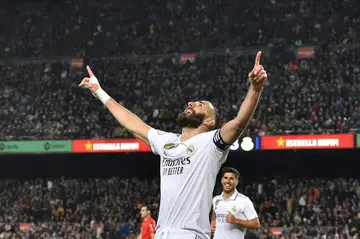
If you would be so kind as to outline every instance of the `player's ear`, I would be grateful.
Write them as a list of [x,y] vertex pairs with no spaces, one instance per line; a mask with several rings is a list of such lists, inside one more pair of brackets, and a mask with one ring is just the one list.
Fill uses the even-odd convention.
[[215,119],[208,118],[204,120],[206,121],[204,123],[207,127],[211,128],[214,128],[216,123]]

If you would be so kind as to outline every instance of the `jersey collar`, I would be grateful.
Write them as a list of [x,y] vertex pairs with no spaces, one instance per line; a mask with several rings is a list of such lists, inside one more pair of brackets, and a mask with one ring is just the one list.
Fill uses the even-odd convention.
[[144,222],[150,221],[152,219],[150,215],[149,218],[148,216],[145,220],[144,218]]
[[[230,195],[232,196],[227,199],[228,200],[233,200],[233,202],[236,198],[238,194],[238,192],[236,189],[234,193],[232,194],[234,195]],[[226,201],[223,196],[224,192],[222,192],[221,195],[221,199],[225,201]]]

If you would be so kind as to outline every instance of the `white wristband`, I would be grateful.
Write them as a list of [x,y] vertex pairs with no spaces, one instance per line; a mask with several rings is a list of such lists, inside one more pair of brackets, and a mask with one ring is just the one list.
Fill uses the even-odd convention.
[[93,94],[105,105],[107,101],[111,98],[102,88],[100,88]]

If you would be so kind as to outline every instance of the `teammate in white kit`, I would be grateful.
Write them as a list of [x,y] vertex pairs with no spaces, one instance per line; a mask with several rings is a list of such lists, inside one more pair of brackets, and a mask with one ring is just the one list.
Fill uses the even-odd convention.
[[260,226],[258,216],[250,199],[236,190],[240,174],[235,168],[226,167],[222,169],[222,175],[221,182],[223,189],[222,195],[218,195],[213,198],[213,210],[211,220],[211,230],[214,234],[213,239],[243,239],[246,233],[247,229],[258,229]]
[[160,239],[208,239],[210,235],[209,213],[211,209],[212,193],[215,184],[216,176],[229,151],[229,146],[237,140],[253,115],[267,77],[265,70],[260,64],[261,51],[256,56],[254,68],[248,75],[251,84],[246,97],[240,108],[237,117],[223,125],[221,129],[216,130],[217,116],[215,107],[208,101],[189,102],[185,110],[179,115],[178,122],[182,128],[181,134],[165,132],[152,128],[135,115],[112,99],[100,86],[98,81],[88,66],[87,68],[90,78],[84,78],[79,86],[89,89],[108,109],[120,124],[128,130],[136,137],[150,145],[154,153],[159,155],[161,159],[161,191],[160,208],[155,238]]

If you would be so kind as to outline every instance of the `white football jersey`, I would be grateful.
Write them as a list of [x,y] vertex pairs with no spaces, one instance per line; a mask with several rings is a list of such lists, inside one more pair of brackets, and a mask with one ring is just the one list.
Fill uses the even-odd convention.
[[197,135],[184,142],[180,142],[180,134],[169,133],[153,129],[149,130],[148,137],[153,153],[160,155],[161,191],[160,208],[157,226],[157,235],[169,229],[181,229],[190,231],[202,238],[209,238],[210,234],[209,215],[212,204],[212,195],[217,175],[229,152],[230,145],[226,145],[220,137],[220,130],[215,130]]
[[216,215],[216,227],[214,237],[214,239],[244,239],[247,229],[235,224],[227,223],[226,221],[226,217],[229,213],[229,212],[233,214],[235,218],[245,220],[251,220],[258,217],[258,216],[250,199],[246,196],[242,194],[237,191],[230,197],[225,201],[223,197],[223,194],[213,197],[213,210]]

